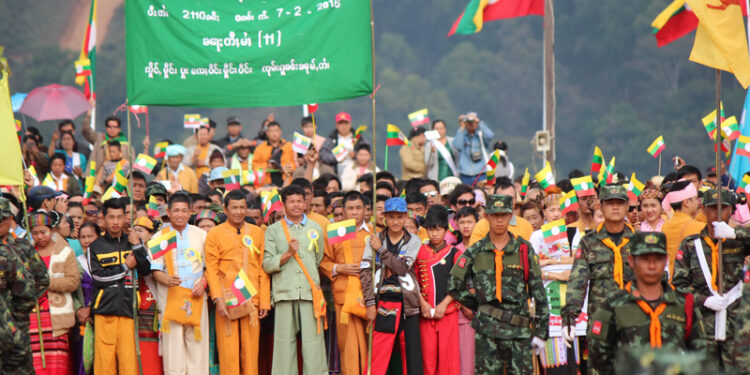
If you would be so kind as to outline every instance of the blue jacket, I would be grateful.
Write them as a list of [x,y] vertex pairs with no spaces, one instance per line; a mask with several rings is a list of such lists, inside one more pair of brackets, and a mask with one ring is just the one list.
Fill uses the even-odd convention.
[[458,159],[457,168],[462,175],[475,176],[483,173],[485,165],[487,161],[483,155],[477,162],[473,161],[471,156],[475,151],[481,154],[482,148],[480,142],[479,133],[481,132],[486,152],[490,147],[490,143],[494,135],[493,131],[481,120],[479,126],[476,132],[470,134],[463,128],[459,128],[453,141],[452,145],[456,150],[458,154]]

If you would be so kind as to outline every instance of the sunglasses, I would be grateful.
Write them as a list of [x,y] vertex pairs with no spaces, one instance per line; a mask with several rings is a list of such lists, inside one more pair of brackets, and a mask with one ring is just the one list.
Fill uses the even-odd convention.
[[86,209],[85,214],[89,216],[94,216],[99,215],[100,211],[98,210],[87,210]]
[[473,205],[477,202],[476,201],[475,199],[470,199],[468,200],[459,200],[457,201],[457,205],[462,205],[460,206],[467,205]]
[[633,212],[638,210],[638,206],[629,206],[628,212]]
[[438,193],[437,191],[429,191],[431,192],[426,192],[422,194],[426,197],[435,197],[439,194]]
[[120,128],[120,126],[116,125],[107,125],[104,127],[109,128]]

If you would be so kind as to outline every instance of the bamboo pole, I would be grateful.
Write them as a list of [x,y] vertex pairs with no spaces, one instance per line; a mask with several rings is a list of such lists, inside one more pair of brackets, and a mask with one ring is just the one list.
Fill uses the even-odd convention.
[[[718,178],[717,191],[717,208],[718,220],[722,222],[722,203],[721,164],[721,95],[721,70],[716,69],[716,117],[715,122],[716,126],[715,137],[715,165]],[[719,295],[723,295],[724,286],[723,279],[723,245],[721,240],[718,240],[718,247],[719,258],[717,267]]]
[[[373,2],[370,0],[371,51],[372,77],[372,86],[373,90],[371,96],[372,122],[372,151],[373,155],[372,164],[372,214],[371,219],[373,230],[373,234],[376,227],[375,221],[377,216],[376,201],[377,197],[376,188],[377,155],[376,128],[376,99],[375,97],[377,88],[376,84],[375,55],[374,17],[373,10]],[[369,331],[368,335],[367,360],[367,375],[371,375],[372,371],[372,352],[374,324],[368,324]],[[373,249],[371,270],[373,283],[375,282],[375,261],[376,259],[375,250]]]
[[[139,374],[143,375],[140,346],[140,340],[138,334],[138,322],[137,305],[138,281],[136,268],[132,268],[131,272],[133,291],[132,295],[135,342],[135,346],[137,357]],[[129,150],[130,177],[128,180],[128,190],[129,204],[131,208],[129,218],[131,230],[133,228],[134,216],[135,211],[134,202],[132,194],[132,188],[133,154],[132,150]],[[131,134],[131,113],[128,101],[126,99],[127,123],[127,129],[128,147],[131,147],[132,143]]]

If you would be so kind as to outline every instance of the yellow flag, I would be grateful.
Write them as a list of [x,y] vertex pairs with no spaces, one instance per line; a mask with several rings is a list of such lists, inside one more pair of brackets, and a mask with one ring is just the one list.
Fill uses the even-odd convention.
[[[0,167],[0,185],[23,185],[23,178],[22,157],[20,145],[16,133],[12,107],[11,103],[8,77],[10,73],[3,68],[7,66],[7,59],[0,57],[0,160],[6,161],[1,169]],[[0,47],[0,56],[3,50]]]
[[687,4],[697,17],[699,22],[692,51],[689,59],[694,62],[733,73],[741,85],[746,89],[750,86],[750,59],[741,9],[738,1],[698,0],[687,0]]

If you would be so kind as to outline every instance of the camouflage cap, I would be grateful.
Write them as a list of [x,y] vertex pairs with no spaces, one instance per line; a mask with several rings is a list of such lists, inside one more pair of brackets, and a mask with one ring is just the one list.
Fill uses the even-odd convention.
[[3,219],[10,216],[14,216],[11,210],[11,205],[9,200],[3,197],[0,197],[0,219]]
[[599,197],[600,201],[604,201],[612,199],[617,199],[622,200],[627,202],[629,200],[626,188],[624,186],[616,184],[605,185],[599,188]]
[[487,196],[485,210],[486,214],[505,213],[513,213],[513,199],[510,195],[496,194],[491,194]]
[[658,254],[667,255],[666,246],[666,238],[664,234],[660,232],[636,232],[631,236],[629,246],[631,255],[635,256],[639,255],[654,254]]
[[[711,206],[715,206],[717,203],[718,191],[715,189],[709,189],[703,193],[702,202],[703,207]],[[721,197],[722,205],[730,206],[733,205],[734,199],[732,193],[726,189],[722,189],[721,193]]]
[[166,197],[167,195],[167,189],[161,183],[157,182],[153,182],[148,184],[147,189],[147,196],[156,195],[162,195]]

